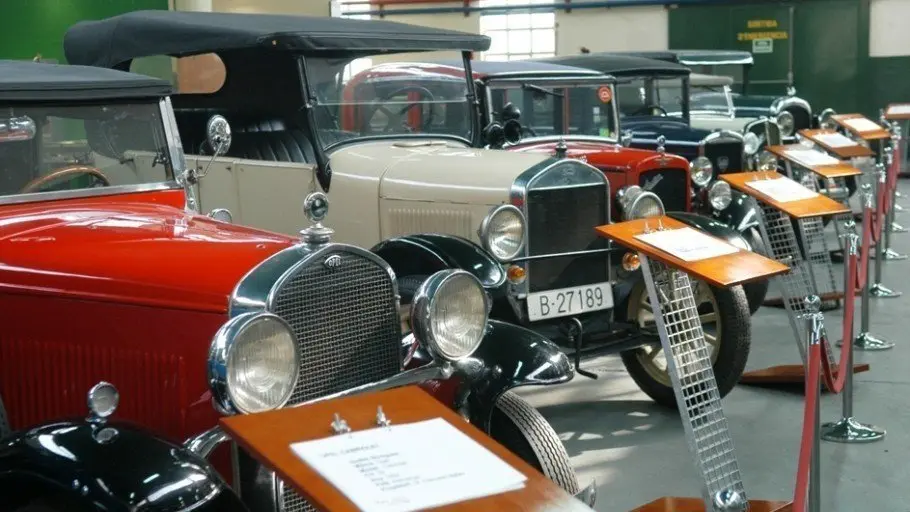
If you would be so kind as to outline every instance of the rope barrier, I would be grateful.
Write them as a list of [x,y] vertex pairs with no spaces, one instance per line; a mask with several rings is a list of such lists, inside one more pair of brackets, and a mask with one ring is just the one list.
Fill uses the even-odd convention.
[[[843,390],[848,372],[852,372],[852,368],[848,368],[853,344],[849,342],[844,342],[840,356],[840,360],[836,368],[830,368],[830,357],[821,357],[822,370],[826,388],[831,392],[838,394]],[[853,336],[855,301],[852,296],[845,296],[844,314],[842,335],[841,340],[852,340]],[[857,282],[857,254],[851,254],[846,261],[847,283]],[[830,353],[831,348],[828,341],[826,332],[824,332],[821,341],[825,354]],[[864,251],[863,260],[866,268],[868,265],[868,252]]]
[[818,397],[818,387],[820,383],[819,367],[822,359],[819,344],[810,344],[808,352],[808,367],[806,377],[805,403],[803,424],[793,503],[795,512],[805,512],[806,508],[810,471],[810,466],[813,448],[814,438],[816,434],[815,427],[817,420],[816,413],[817,409],[816,404]]

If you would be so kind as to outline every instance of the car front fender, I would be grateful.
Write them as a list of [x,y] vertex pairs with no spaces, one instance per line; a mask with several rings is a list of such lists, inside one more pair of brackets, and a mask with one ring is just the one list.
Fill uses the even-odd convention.
[[47,424],[11,435],[0,444],[0,496],[13,496],[24,501],[52,496],[85,508],[115,511],[136,511],[181,510],[238,512],[247,510],[236,495],[226,485],[208,462],[182,448],[129,425],[114,422],[103,424],[78,421]]
[[416,234],[385,240],[370,250],[385,260],[399,277],[410,275],[430,275],[438,271],[448,269],[460,269],[465,270],[477,277],[487,291],[496,296],[499,291],[505,288],[506,276],[501,264],[479,245],[462,237],[439,234]]
[[513,324],[491,320],[485,336],[475,353],[467,360],[459,362],[457,366],[464,379],[471,423],[489,433],[490,420],[496,400],[508,390],[519,386],[559,384],[570,381],[574,376],[575,372],[568,358],[559,347],[538,333]]
[[[716,219],[696,214],[684,212],[668,212],[667,215],[690,226],[705,232],[743,249],[749,250],[753,249],[741,232],[750,227],[757,226],[757,217],[755,212],[752,217],[755,218],[755,223],[745,223],[746,227],[741,231],[736,224],[729,224],[722,219]],[[732,203],[728,210],[733,207]]]

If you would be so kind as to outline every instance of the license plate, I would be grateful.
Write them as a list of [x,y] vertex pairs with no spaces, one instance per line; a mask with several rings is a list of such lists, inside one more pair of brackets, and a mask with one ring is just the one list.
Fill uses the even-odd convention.
[[527,299],[528,315],[531,321],[541,320],[579,314],[598,310],[609,309],[613,307],[612,288],[610,282],[533,293],[529,294]]

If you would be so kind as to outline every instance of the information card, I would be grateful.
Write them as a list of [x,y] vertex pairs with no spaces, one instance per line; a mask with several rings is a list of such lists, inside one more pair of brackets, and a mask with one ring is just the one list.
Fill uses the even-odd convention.
[[872,131],[883,130],[882,126],[866,118],[852,118],[843,120],[843,123],[847,126],[860,133]]
[[760,179],[746,182],[747,185],[778,202],[789,202],[809,199],[818,196],[817,193],[786,177],[771,179]]
[[487,449],[441,418],[421,422],[377,428],[292,444],[292,451],[350,499],[363,512],[405,512],[435,507],[524,488],[527,478]]
[[636,235],[635,238],[685,261],[696,261],[734,253],[740,251],[736,247],[721,240],[689,227],[677,229],[657,231],[650,233]]
[[805,167],[810,168],[820,166],[826,166],[837,165],[841,163],[838,159],[818,150],[794,146],[787,149],[785,152],[788,158]]
[[850,147],[858,145],[858,143],[852,139],[836,132],[826,133],[814,135],[812,138],[825,146],[833,148]]
[[898,115],[905,115],[910,114],[910,104],[896,104],[898,105],[893,105],[888,108],[886,114],[891,116]]

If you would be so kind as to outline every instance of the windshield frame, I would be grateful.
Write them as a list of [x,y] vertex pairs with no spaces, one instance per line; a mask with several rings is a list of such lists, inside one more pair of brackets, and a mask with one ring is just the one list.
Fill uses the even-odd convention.
[[562,83],[607,85],[611,88],[612,98],[610,110],[615,127],[615,137],[607,137],[595,135],[581,135],[559,134],[522,138],[520,143],[531,142],[543,142],[563,139],[585,141],[608,141],[614,143],[619,143],[621,131],[621,127],[615,88],[616,80],[602,76],[581,77],[577,76],[552,76],[540,75],[536,76],[520,75],[514,76],[500,75],[486,78],[483,82],[483,102],[482,109],[483,124],[488,125],[493,122],[492,111],[492,91],[497,83],[529,84],[546,88],[549,83],[564,84]]
[[[474,75],[470,65],[470,52],[462,52],[464,79],[466,87],[465,100],[469,110],[475,114],[470,115],[471,131],[470,138],[444,133],[400,133],[384,135],[380,134],[353,137],[324,145],[319,134],[319,126],[313,112],[315,107],[319,105],[318,95],[311,85],[313,81],[308,70],[307,60],[318,57],[302,53],[297,56],[299,66],[300,81],[303,89],[304,103],[308,111],[308,123],[314,143],[314,150],[317,156],[317,166],[327,169],[328,161],[327,155],[344,146],[351,144],[376,141],[409,139],[418,140],[436,140],[443,139],[455,141],[472,147],[480,140],[481,134],[478,110],[479,106],[474,81],[470,78]],[[363,55],[358,57],[369,57],[372,55]],[[380,52],[374,55],[387,55]]]
[[5,205],[107,196],[148,192],[184,189],[183,185],[179,182],[179,178],[185,170],[185,157],[180,140],[177,137],[176,120],[173,114],[169,96],[160,98],[125,98],[114,100],[35,102],[27,102],[70,107],[85,105],[114,104],[122,103],[131,104],[146,103],[150,105],[154,104],[153,99],[157,100],[161,124],[160,128],[166,144],[165,153],[168,159],[164,164],[168,177],[165,181],[134,184],[52,191],[10,195],[0,195],[0,205]]
[[[690,75],[641,74],[618,75],[616,84],[643,81],[646,86],[646,96],[649,104],[655,104],[659,105],[659,101],[655,103],[654,93],[655,89],[659,89],[659,80],[681,80],[681,97],[683,101],[681,116],[674,115],[660,116],[647,115],[643,117],[660,117],[681,118],[689,125],[691,120],[690,103]],[[618,101],[613,102],[618,105]],[[640,116],[631,116],[634,117],[642,117]]]

